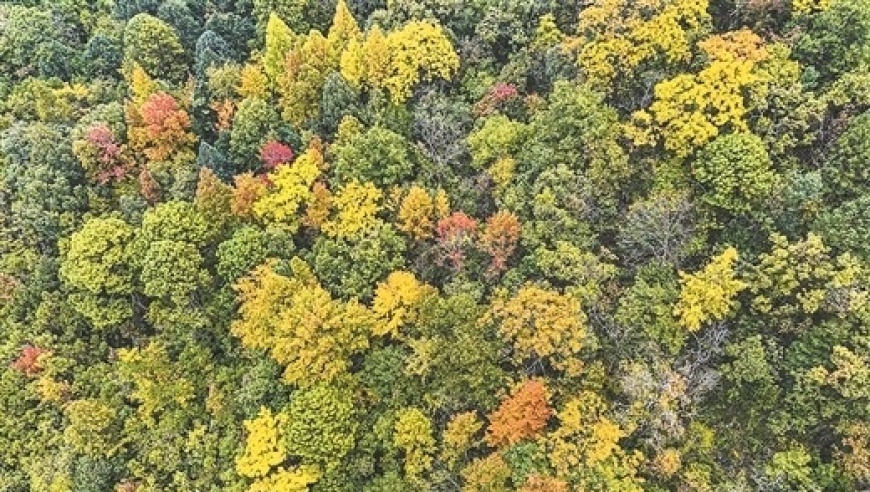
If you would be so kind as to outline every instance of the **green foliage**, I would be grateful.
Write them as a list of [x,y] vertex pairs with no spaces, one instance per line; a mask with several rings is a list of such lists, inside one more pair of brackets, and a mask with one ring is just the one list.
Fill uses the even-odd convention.
[[286,409],[286,422],[282,428],[283,439],[286,451],[289,455],[298,457],[303,463],[321,466],[326,470],[334,470],[342,464],[342,460],[354,447],[357,418],[353,400],[349,392],[328,386],[319,385],[301,389],[294,393],[290,403]]
[[352,181],[370,182],[384,188],[406,182],[412,175],[416,160],[410,145],[401,135],[380,126],[374,126],[361,133],[354,134],[340,141],[332,149],[335,161],[334,174],[339,183],[348,183]]
[[694,176],[703,191],[702,200],[713,207],[726,210],[735,215],[758,209],[760,204],[769,197],[775,182],[775,175],[771,168],[772,164],[763,143],[760,138],[752,134],[730,134],[718,138],[709,143],[701,152],[694,166]]
[[187,74],[187,56],[176,31],[170,26],[161,20],[148,14],[143,13],[135,15],[127,24],[124,31],[125,61],[137,64],[145,70],[150,76],[168,81],[175,84],[183,82]]

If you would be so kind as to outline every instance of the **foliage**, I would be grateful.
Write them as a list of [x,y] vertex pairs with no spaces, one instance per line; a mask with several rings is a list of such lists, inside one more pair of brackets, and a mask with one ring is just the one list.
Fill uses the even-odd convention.
[[680,273],[680,280],[681,286],[679,298],[674,309],[674,313],[683,327],[691,332],[698,331],[705,323],[724,319],[736,306],[736,295],[748,285],[737,279],[734,270],[734,265],[738,258],[737,250],[733,248],[728,248],[719,255],[715,257],[699,272],[692,274]]
[[531,285],[525,285],[511,298],[499,298],[494,301],[486,318],[497,323],[500,336],[514,345],[513,359],[517,364],[529,360],[548,360],[556,368],[564,371],[568,374],[576,374],[581,370],[582,362],[577,357],[586,343],[586,316],[580,307],[580,301],[570,296]]
[[414,492],[419,491],[624,492],[849,491],[870,489],[870,359],[870,235],[870,0],[424,0],[14,0],[0,8],[0,491]]
[[549,405],[549,393],[546,387],[541,381],[529,380],[517,385],[511,393],[489,417],[490,422],[485,439],[490,446],[497,447],[512,445],[524,439],[533,437],[544,429],[553,412]]

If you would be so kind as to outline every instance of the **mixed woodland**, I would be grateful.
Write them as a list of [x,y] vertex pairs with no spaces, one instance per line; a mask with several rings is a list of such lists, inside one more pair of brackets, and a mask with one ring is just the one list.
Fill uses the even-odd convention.
[[0,4],[0,492],[809,492],[870,490],[870,0],[14,0]]

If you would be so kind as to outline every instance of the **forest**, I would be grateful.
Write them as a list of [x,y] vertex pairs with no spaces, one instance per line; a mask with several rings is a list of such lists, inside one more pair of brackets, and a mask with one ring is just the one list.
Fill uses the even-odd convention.
[[0,492],[870,492],[870,0],[6,0],[0,4]]

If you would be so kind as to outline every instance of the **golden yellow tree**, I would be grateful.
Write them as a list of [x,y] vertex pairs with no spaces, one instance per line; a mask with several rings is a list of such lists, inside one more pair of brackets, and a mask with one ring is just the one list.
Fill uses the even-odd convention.
[[320,175],[323,157],[318,148],[313,145],[295,161],[291,164],[280,166],[268,176],[272,186],[268,193],[255,201],[252,208],[255,215],[268,224],[277,226],[292,232],[296,232],[301,224],[303,219],[302,208],[314,199],[313,186]]
[[682,74],[657,84],[654,90],[655,99],[648,112],[640,111],[633,118],[642,125],[651,125],[662,137],[665,148],[679,157],[687,157],[713,139],[723,130],[749,132],[746,117],[749,110],[746,93],[762,90],[766,80],[757,68],[769,56],[762,39],[751,31],[743,30],[710,37],[698,44],[711,62],[697,74]]
[[322,227],[323,232],[331,237],[352,239],[360,237],[364,233],[375,229],[383,221],[377,217],[382,208],[380,202],[384,194],[372,183],[360,183],[354,181],[340,188],[331,200],[335,211],[333,217],[324,223]]
[[720,320],[727,316],[737,305],[736,296],[739,292],[746,288],[747,284],[737,279],[734,266],[738,258],[738,254],[736,248],[730,247],[714,258],[702,271],[692,274],[680,273],[681,289],[679,298],[674,311],[680,324],[691,332],[698,331],[705,322]]
[[579,373],[582,363],[578,357],[587,336],[586,323],[587,317],[581,309],[580,301],[574,297],[545,289],[530,284],[523,287],[511,298],[500,297],[495,300],[487,314],[482,318],[483,322],[496,321],[499,335],[514,346],[513,359],[518,364],[533,359],[547,359],[555,368],[574,375]]
[[408,191],[399,205],[398,218],[399,222],[398,226],[400,230],[407,233],[412,237],[419,240],[432,237],[436,221],[448,215],[449,207],[447,196],[442,190],[431,194],[421,187],[414,185]]
[[647,0],[641,9],[633,0],[596,0],[580,12],[578,24],[579,39],[568,40],[579,45],[578,64],[587,80],[594,88],[603,91],[610,91],[615,80],[634,77],[639,68],[646,66],[679,66],[691,60],[692,46],[695,39],[708,29],[711,20],[707,0]]
[[389,75],[384,83],[394,102],[402,103],[409,97],[414,86],[423,81],[428,81],[438,78],[450,80],[459,67],[459,58],[441,26],[435,23],[424,21],[411,21],[397,31],[390,32],[386,39],[390,55],[390,66]]
[[231,326],[231,332],[242,340],[244,346],[265,351],[277,362],[285,366],[284,379],[286,383],[306,386],[319,382],[330,382],[347,373],[352,356],[368,347],[368,337],[374,323],[373,315],[367,308],[355,301],[343,302],[336,300],[322,287],[302,260],[295,258],[291,261],[292,277],[287,277],[277,273],[274,259],[255,269],[251,275],[240,280],[236,286],[240,303],[239,317]]
[[400,328],[416,319],[418,307],[423,300],[435,293],[435,289],[419,281],[412,273],[404,271],[397,271],[391,273],[384,282],[377,285],[373,302],[372,310],[377,318],[374,328],[374,334],[380,336],[390,335],[394,338],[400,336]]

